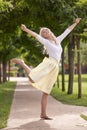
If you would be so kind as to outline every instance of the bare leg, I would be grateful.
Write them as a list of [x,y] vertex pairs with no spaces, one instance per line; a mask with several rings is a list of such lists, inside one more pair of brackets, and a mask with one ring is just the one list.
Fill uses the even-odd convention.
[[29,74],[31,70],[24,62],[23,60],[17,58],[13,58],[11,61],[17,64],[18,64],[25,69],[26,73]]
[[43,119],[51,120],[53,118],[49,118],[46,113],[47,103],[48,98],[48,94],[43,92],[41,102],[41,116],[39,116]]

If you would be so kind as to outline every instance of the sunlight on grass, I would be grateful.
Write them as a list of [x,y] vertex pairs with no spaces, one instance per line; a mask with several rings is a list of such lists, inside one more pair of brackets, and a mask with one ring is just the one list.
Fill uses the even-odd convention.
[[81,117],[85,120],[87,121],[87,116],[86,116],[82,114],[79,116]]
[[16,84],[15,82],[5,82],[7,83],[0,84],[0,128],[2,128],[6,127],[7,121],[9,114],[12,101],[13,97],[13,94]]
[[82,75],[82,98],[80,99],[78,99],[78,84],[77,80],[78,82],[77,75],[74,76],[74,81],[73,90],[73,94],[72,95],[68,95],[67,93],[68,85],[68,75],[66,75],[65,78],[65,85],[66,89],[65,92],[62,92],[61,87],[61,76],[59,76],[59,82],[60,80],[59,85],[59,89],[57,86],[57,84],[56,84],[51,93],[52,96],[56,99],[64,103],[72,105],[87,106],[87,75]]

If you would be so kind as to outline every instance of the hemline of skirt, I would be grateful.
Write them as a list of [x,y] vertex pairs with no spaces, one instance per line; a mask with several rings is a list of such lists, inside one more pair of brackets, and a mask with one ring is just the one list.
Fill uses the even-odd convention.
[[38,90],[43,92],[47,94],[49,94],[51,93],[44,90],[39,87],[37,87],[39,86],[35,84],[37,83],[31,83],[31,86]]

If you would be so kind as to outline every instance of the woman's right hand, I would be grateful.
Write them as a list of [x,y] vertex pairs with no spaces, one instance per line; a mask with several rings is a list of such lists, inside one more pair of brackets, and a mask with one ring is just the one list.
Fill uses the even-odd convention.
[[23,23],[21,26],[21,29],[24,31],[26,31],[27,28],[26,27]]
[[38,36],[36,35],[38,34],[34,32],[29,29],[23,24],[22,23],[21,28],[22,30],[34,37]]

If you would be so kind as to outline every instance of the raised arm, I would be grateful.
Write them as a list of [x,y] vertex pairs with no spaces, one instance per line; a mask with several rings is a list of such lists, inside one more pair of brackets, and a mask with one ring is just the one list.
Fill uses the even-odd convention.
[[32,31],[29,29],[23,24],[21,25],[21,29],[29,34],[34,37],[36,37],[38,34],[37,33]]
[[77,18],[74,23],[70,26],[68,28],[71,32],[79,22],[80,22],[81,18]]
[[29,34],[37,39],[41,44],[45,45],[48,41],[48,40],[44,38],[35,32],[29,29],[23,24],[21,25],[21,29]]
[[61,35],[57,37],[57,40],[60,44],[66,36],[74,29],[76,25],[80,22],[81,18],[77,18],[74,23],[65,30]]

